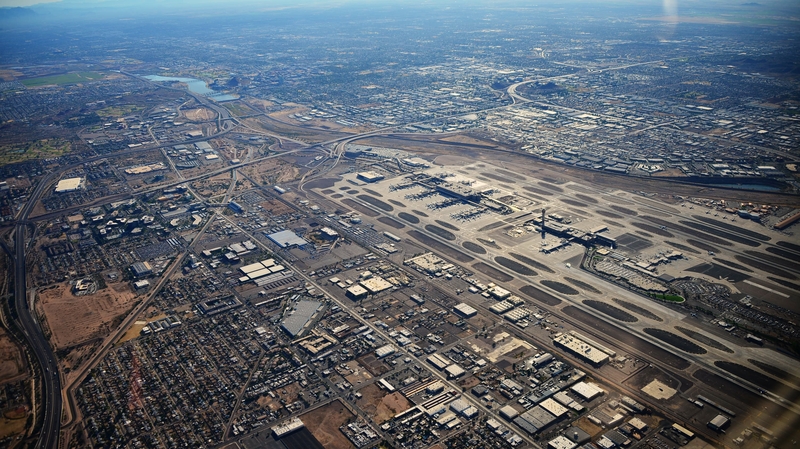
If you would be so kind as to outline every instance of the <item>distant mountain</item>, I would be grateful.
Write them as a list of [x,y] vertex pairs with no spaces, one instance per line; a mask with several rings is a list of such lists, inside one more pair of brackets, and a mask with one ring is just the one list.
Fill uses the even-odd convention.
[[0,20],[10,20],[35,17],[36,13],[32,10],[28,8],[20,7],[0,7]]

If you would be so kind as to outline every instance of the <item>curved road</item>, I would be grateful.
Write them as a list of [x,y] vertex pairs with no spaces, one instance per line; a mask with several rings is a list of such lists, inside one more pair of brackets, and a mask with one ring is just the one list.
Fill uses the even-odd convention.
[[43,191],[51,184],[52,174],[40,182],[20,216],[15,228],[14,287],[14,306],[17,316],[17,323],[42,370],[41,395],[43,415],[38,441],[35,448],[49,449],[58,447],[62,406],[61,385],[58,368],[53,352],[47,340],[44,336],[30,308],[27,299],[26,268],[26,252],[27,243],[25,237],[26,227],[24,223]]

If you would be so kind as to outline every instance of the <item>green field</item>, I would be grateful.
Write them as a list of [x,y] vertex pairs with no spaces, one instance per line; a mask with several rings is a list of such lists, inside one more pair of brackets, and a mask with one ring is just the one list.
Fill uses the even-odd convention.
[[20,145],[0,146],[0,165],[4,165],[27,160],[49,158],[62,156],[71,150],[71,145],[68,141],[61,139],[45,139]]
[[74,72],[76,73],[71,73],[20,80],[21,83],[27,87],[34,87],[48,85],[56,85],[73,84],[101,79],[105,76],[104,75],[96,72]]
[[129,105],[110,106],[97,111],[97,115],[104,118],[115,117],[121,117],[135,113],[144,109],[144,107],[128,104]]
[[681,303],[682,303],[686,300],[682,296],[671,294],[651,294],[650,296],[654,298],[659,299],[670,302]]

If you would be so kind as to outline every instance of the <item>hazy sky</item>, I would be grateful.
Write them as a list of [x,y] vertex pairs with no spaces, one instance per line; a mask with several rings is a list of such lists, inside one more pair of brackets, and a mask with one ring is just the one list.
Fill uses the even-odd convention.
[[30,6],[35,4],[44,3],[48,3],[55,2],[61,0],[0,0],[0,7]]

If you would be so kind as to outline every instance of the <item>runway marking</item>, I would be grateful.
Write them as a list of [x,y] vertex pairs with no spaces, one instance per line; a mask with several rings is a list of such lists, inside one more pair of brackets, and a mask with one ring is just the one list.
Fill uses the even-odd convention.
[[790,295],[786,294],[783,293],[762,285],[753,282],[749,280],[744,280],[743,282],[756,287],[770,292],[776,294],[785,298],[790,298]]

